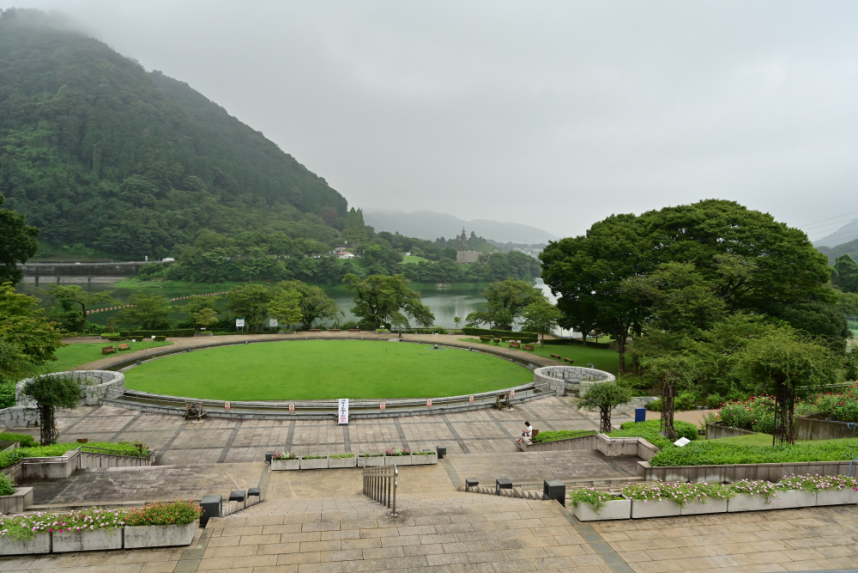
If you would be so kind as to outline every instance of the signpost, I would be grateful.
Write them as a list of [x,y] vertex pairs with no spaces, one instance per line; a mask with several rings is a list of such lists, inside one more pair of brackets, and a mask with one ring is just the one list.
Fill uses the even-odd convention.
[[240,319],[236,319],[236,327],[237,329],[241,328],[243,332],[243,330],[245,325],[245,319],[241,318]]
[[339,399],[338,410],[338,425],[348,425],[349,409],[349,399]]

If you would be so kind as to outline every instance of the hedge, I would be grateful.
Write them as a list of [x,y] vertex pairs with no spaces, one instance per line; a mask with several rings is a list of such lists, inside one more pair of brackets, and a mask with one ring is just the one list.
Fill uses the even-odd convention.
[[[640,437],[645,439],[663,451],[667,448],[674,449],[673,441],[660,435],[659,433],[661,424],[660,420],[652,420],[643,422],[628,422],[621,424],[621,429],[613,431],[607,434],[610,437],[620,438],[623,437]],[[681,421],[674,420],[674,425],[677,435],[677,439],[684,437],[690,440],[696,440],[698,436],[698,428],[693,424]]]
[[665,449],[653,457],[649,463],[654,467],[742,464],[785,463],[828,461],[846,461],[858,457],[858,439],[845,439],[829,442],[774,446],[742,446],[707,440],[691,443],[682,448],[674,447]]
[[[544,342],[545,345],[574,345],[583,346],[583,341],[576,339],[546,339]],[[601,343],[593,341],[587,341],[587,347],[606,349],[610,348],[611,343]]]
[[528,332],[515,332],[507,330],[485,329],[468,327],[464,327],[462,330],[464,334],[473,336],[486,335],[490,335],[496,338],[518,339],[531,338],[536,339],[539,335],[538,333]]
[[112,450],[110,454],[137,457],[148,457],[150,452],[147,448],[142,452],[133,444],[129,442],[91,442],[86,444],[72,443],[62,443],[45,446],[21,447],[11,451],[0,452],[0,468],[4,468],[14,464],[24,458],[61,456],[71,450],[79,448],[85,451],[91,449],[97,452],[99,448]]
[[147,330],[123,331],[112,333],[102,333],[101,336],[105,338],[119,337],[124,338],[128,338],[132,337],[137,338],[151,338],[151,336],[180,337],[193,337],[195,333],[194,329],[170,329],[166,330]]

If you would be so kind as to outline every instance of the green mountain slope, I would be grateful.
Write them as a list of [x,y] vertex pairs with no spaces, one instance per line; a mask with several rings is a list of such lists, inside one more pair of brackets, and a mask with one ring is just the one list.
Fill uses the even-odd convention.
[[288,235],[335,243],[348,206],[344,197],[274,144],[183,83],[156,72],[147,73],[138,63],[117,53],[99,41],[58,27],[54,17],[36,11],[11,9],[0,13],[0,190],[7,198],[7,206],[26,215],[29,223],[41,228],[42,253],[89,252],[123,257],[166,256],[176,244],[190,244],[203,229],[232,235],[245,231],[284,232]]

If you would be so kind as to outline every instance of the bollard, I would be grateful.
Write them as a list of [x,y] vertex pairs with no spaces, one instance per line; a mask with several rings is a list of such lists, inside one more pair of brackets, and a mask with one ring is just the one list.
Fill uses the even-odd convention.
[[496,478],[496,495],[500,495],[500,489],[513,489],[513,484],[511,480],[507,478]]
[[222,495],[207,495],[202,498],[200,504],[203,511],[200,520],[200,526],[205,527],[210,518],[219,518],[223,517],[222,510]]
[[438,459],[442,459],[446,456],[447,452],[446,451],[446,447],[442,446],[437,446],[436,449],[438,457]]
[[553,479],[551,480],[544,480],[543,500],[555,500],[560,502],[565,508],[566,502],[566,486],[561,480]]
[[475,478],[466,478],[465,483],[465,491],[469,491],[471,487],[475,487],[474,488],[479,486],[479,481]]

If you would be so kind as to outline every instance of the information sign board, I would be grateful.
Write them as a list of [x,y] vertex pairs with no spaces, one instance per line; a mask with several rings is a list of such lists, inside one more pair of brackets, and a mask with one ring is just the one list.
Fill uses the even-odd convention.
[[349,399],[339,399],[338,412],[338,425],[348,425],[349,411]]

